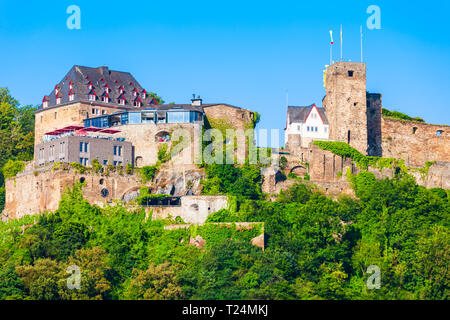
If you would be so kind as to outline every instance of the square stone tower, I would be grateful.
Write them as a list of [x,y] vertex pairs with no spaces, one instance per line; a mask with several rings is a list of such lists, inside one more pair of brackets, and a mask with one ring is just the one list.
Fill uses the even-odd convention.
[[326,75],[326,95],[324,98],[323,103],[329,123],[329,139],[335,141],[341,141],[346,142],[366,156],[368,147],[367,128],[367,110],[366,87],[366,66],[364,63],[342,62],[337,62],[327,68]]

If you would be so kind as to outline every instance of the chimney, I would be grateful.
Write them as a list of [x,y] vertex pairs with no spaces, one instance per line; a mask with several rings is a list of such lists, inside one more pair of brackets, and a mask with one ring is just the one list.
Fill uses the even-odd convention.
[[106,66],[102,66],[98,68],[101,74],[104,75],[108,75],[109,73],[108,67]]
[[195,94],[193,94],[193,98],[191,100],[191,105],[194,106],[201,106],[202,104],[202,100],[198,94],[197,98],[195,98]]

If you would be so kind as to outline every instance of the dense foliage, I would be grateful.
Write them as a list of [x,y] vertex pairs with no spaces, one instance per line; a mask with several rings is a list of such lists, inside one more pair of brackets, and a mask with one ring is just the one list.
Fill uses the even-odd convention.
[[4,202],[4,171],[4,165],[10,162],[6,170],[7,175],[17,173],[20,168],[22,161],[28,161],[33,158],[34,140],[34,113],[35,107],[29,106],[20,106],[18,101],[14,99],[6,88],[0,88],[0,211],[2,211]]
[[391,111],[387,109],[383,108],[382,109],[382,115],[385,117],[403,120],[420,122],[424,122],[424,119],[419,117],[411,117],[403,113],[396,111]]
[[[210,222],[245,221],[263,222],[266,241],[265,251],[251,245],[250,239],[261,233],[257,228],[247,231],[224,225],[213,224],[169,231],[162,227],[170,221],[153,221],[142,212],[130,212],[119,206],[100,209],[83,200],[79,186],[63,197],[56,213],[0,224],[0,230],[3,236],[0,247],[0,299],[205,299],[449,299],[449,195],[442,189],[427,189],[417,185],[410,176],[398,176],[394,179],[376,180],[370,173],[364,172],[352,179],[359,200],[343,197],[336,201],[326,197],[308,184],[296,184],[272,202],[246,196],[239,199],[240,204],[210,215]],[[76,265],[81,268],[81,290],[67,290],[67,266]],[[377,265],[381,270],[381,289],[368,290],[366,283],[369,276],[366,272],[369,265]],[[203,249],[188,244],[190,238],[200,234],[207,242]],[[215,168],[216,176],[225,177],[235,173],[232,168]],[[219,185],[226,190],[233,190],[233,182]],[[29,224],[25,230],[19,226]]]

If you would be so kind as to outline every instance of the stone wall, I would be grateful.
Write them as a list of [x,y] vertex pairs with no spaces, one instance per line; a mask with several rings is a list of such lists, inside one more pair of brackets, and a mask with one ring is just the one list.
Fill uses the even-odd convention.
[[204,111],[207,119],[215,120],[219,119],[226,120],[233,128],[240,129],[244,130],[249,128],[249,124],[253,122],[253,113],[249,110],[231,106],[223,104],[208,106],[204,106]]
[[[109,176],[103,176],[95,174],[83,174],[77,173],[73,168],[69,170],[56,170],[50,169],[46,171],[25,172],[13,178],[7,179],[5,183],[6,191],[5,208],[1,219],[10,218],[8,219],[20,218],[26,215],[38,214],[47,211],[54,211],[58,208],[59,202],[63,193],[76,182],[84,181],[83,193],[85,198],[93,205],[101,205],[114,199],[121,199],[126,192],[132,187],[141,185],[140,180],[136,175],[121,175],[114,173],[109,174]],[[101,191],[107,189],[107,196],[102,196]]]
[[[416,166],[424,166],[426,161],[435,161],[450,162],[450,126],[430,124],[385,118],[383,118],[381,123],[382,131],[382,156],[403,159],[407,165]],[[442,135],[438,136],[436,132],[442,130]]]
[[226,209],[228,205],[228,198],[225,196],[183,196],[181,199],[181,206],[177,207],[152,207],[146,208],[146,211],[152,211],[152,220],[159,219],[173,218],[180,217],[185,222],[191,224],[200,224],[205,223],[207,218],[209,215],[222,209]]

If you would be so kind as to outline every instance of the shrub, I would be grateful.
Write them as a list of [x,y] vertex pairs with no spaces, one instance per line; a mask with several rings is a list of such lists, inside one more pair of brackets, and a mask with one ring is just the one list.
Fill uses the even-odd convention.
[[133,174],[133,165],[132,167],[131,163],[127,163],[126,168],[126,174],[130,175]]
[[154,179],[155,176],[158,169],[157,166],[145,166],[141,168],[140,168],[139,172],[143,183],[145,183],[149,181]]
[[25,163],[22,161],[18,161],[8,160],[8,161],[4,166],[2,170],[4,175],[5,179],[10,178],[15,176],[19,173],[23,171],[25,168]]

